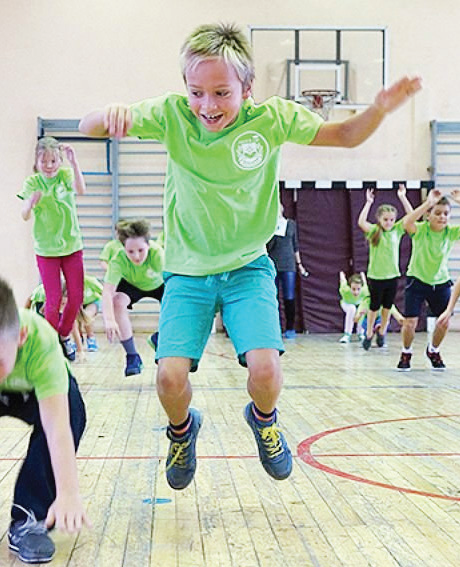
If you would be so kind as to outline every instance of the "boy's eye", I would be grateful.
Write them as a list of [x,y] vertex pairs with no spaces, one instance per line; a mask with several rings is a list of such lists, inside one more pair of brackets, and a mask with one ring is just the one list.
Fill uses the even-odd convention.
[[221,97],[225,97],[229,95],[230,94],[229,91],[218,91],[216,94]]
[[197,97],[201,96],[202,92],[201,91],[193,90],[192,89],[191,94],[196,97]]

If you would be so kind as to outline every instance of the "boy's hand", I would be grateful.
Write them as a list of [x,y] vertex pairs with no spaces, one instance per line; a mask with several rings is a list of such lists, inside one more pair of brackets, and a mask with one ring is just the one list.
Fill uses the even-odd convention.
[[127,136],[127,132],[132,126],[132,116],[128,105],[117,103],[106,106],[104,110],[104,126],[109,136],[120,138]]
[[441,315],[437,318],[436,325],[443,329],[447,329],[448,327],[451,315],[451,311],[446,309]]
[[400,199],[406,196],[406,186],[403,184],[399,184],[398,191],[397,189],[397,194]]
[[106,334],[108,341],[112,343],[115,340],[120,337],[120,332],[119,327],[116,321],[108,320],[106,321],[105,322],[105,328]]
[[459,189],[455,189],[453,190],[450,192],[452,198],[456,203],[460,204],[460,191]]
[[400,106],[421,89],[421,77],[416,77],[411,79],[407,77],[404,77],[387,89],[382,89],[377,95],[374,103],[382,112],[386,113],[391,112]]
[[443,195],[439,189],[432,189],[428,194],[426,201],[429,203],[430,207],[436,205]]
[[74,148],[71,145],[67,144],[61,144],[60,143],[59,148],[63,155],[69,162],[73,166],[76,162],[76,156]]
[[45,523],[47,528],[56,527],[58,530],[70,533],[79,532],[84,524],[91,529],[92,525],[84,510],[80,497],[68,494],[57,497],[53,503],[49,508]]
[[367,189],[366,192],[366,201],[371,204],[373,203],[375,198],[373,189]]

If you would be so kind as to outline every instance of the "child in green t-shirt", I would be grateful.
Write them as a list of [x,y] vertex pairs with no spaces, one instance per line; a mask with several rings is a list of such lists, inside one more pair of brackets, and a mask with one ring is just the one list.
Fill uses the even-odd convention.
[[244,410],[245,417],[255,436],[261,461],[266,471],[276,479],[285,479],[292,470],[292,457],[285,439],[278,426],[276,406],[282,384],[279,354],[283,348],[278,316],[273,263],[267,258],[265,245],[273,235],[277,224],[279,201],[278,175],[281,147],[286,141],[306,145],[354,147],[364,141],[375,131],[386,115],[420,89],[420,79],[405,78],[378,94],[372,107],[340,123],[328,123],[298,103],[275,96],[260,104],[255,103],[251,95],[254,71],[251,49],[245,34],[231,24],[202,25],[187,38],[181,52],[181,66],[187,94],[170,93],[131,105],[113,104],[89,114],[80,122],[80,131],[89,136],[135,136],[160,140],[168,150],[168,165],[164,194],[165,260],[165,293],[160,316],[160,337],[156,356],[158,361],[157,391],[169,419],[167,434],[171,442],[166,464],[167,480],[174,489],[183,489],[192,481],[196,466],[196,438],[201,425],[201,413],[190,407],[192,389],[188,372],[196,368],[212,328],[216,308],[222,311],[223,320],[241,363],[249,368],[248,391],[252,400]]
[[[70,145],[60,144],[53,137],[44,137],[39,140],[36,146],[34,169],[36,173],[25,180],[22,192],[17,196],[24,200],[22,214],[23,220],[29,220],[34,215],[33,233],[34,245],[38,268],[46,293],[45,317],[58,332],[64,353],[69,360],[75,360],[75,351],[70,334],[83,298],[83,244],[76,210],[75,193],[81,195],[85,193],[86,187],[74,150]],[[67,284],[68,300],[61,316],[60,309],[62,296],[61,271]],[[72,168],[62,168],[63,156],[67,158]]]
[[[150,225],[146,219],[133,219],[118,226],[118,233],[122,248],[110,259],[104,279],[102,296],[104,324],[108,340],[113,341],[117,336],[126,352],[126,361],[125,376],[139,374],[142,369],[142,360],[135,346],[132,326],[129,315],[129,311],[136,302],[145,297],[152,297],[161,302],[164,290],[163,278],[162,274],[164,261],[163,249],[154,242],[149,240]],[[151,346],[156,346],[158,334],[154,333],[150,338]]]
[[[407,278],[405,294],[405,319],[402,330],[403,347],[397,367],[398,371],[407,371],[411,370],[412,344],[422,305],[426,300],[434,317],[440,316],[448,307],[452,284],[448,268],[448,260],[450,252],[456,240],[460,239],[460,226],[452,226],[448,224],[451,211],[449,200],[438,189],[433,189],[429,193],[425,202],[403,218],[403,227],[412,238],[412,249],[410,261],[407,270]],[[430,342],[426,350],[426,354],[434,370],[444,371],[445,366],[439,351],[448,327],[443,319],[441,324],[437,322]],[[426,213],[426,221],[415,222]],[[451,195],[460,201],[457,191]]]
[[369,297],[369,292],[366,280],[365,274],[354,273],[348,279],[342,270],[339,274],[339,293],[341,298],[340,305],[345,314],[344,325],[344,333],[339,342],[345,344],[350,343],[355,323],[356,325],[356,332],[360,340],[363,338],[365,332],[360,322],[365,313],[359,306]]
[[10,526],[8,534],[9,547],[23,561],[29,563],[44,563],[50,561],[54,555],[55,547],[48,534],[48,529],[54,527],[70,533],[80,530],[83,524],[89,524],[79,493],[75,453],[84,430],[86,421],[85,407],[75,379],[70,373],[55,331],[45,319],[31,310],[18,311],[11,287],[0,278],[0,416],[11,416],[22,420],[33,427],[27,452],[15,484]]
[[[377,333],[377,345],[382,348],[385,344],[385,337],[389,321],[390,313],[396,295],[398,280],[400,275],[399,262],[399,248],[401,239],[405,232],[401,220],[396,223],[397,210],[393,205],[383,204],[378,207],[376,213],[377,224],[370,224],[367,219],[371,207],[374,201],[374,193],[372,189],[368,189],[366,193],[366,201],[358,218],[358,225],[364,233],[369,242],[369,263],[367,271],[367,279],[369,288],[370,300],[369,310],[367,314],[367,320],[366,335],[362,343],[364,350],[369,350],[373,338],[375,322],[378,314],[381,309],[381,321]],[[405,185],[400,184],[397,193],[406,213],[410,213],[414,209],[407,198]]]

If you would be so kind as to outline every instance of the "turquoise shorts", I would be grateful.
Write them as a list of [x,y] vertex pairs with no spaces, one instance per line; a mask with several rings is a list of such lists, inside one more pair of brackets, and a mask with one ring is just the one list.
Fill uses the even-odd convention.
[[221,311],[224,325],[233,344],[241,365],[246,366],[245,353],[255,349],[274,349],[284,353],[280,324],[275,279],[276,271],[270,258],[264,255],[245,266],[236,270],[208,276],[188,276],[164,273],[165,290],[160,311],[159,338],[156,359],[171,357],[184,357],[192,360],[191,372],[196,370],[210,334],[216,312]]

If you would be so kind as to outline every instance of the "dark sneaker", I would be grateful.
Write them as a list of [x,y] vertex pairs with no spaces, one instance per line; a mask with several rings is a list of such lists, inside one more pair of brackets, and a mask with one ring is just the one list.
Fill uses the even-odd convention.
[[278,428],[276,417],[274,423],[265,425],[256,419],[252,409],[253,403],[251,402],[245,407],[244,414],[245,418],[253,432],[257,443],[260,460],[264,468],[269,475],[278,480],[282,480],[288,477],[292,470],[292,456],[284,436]]
[[402,352],[400,358],[397,368],[398,371],[410,371],[411,367],[411,360],[412,354],[410,353],[406,353]]
[[129,376],[133,375],[140,374],[143,368],[143,364],[140,355],[136,353],[137,354],[126,354],[126,361],[125,376]]
[[166,476],[168,484],[174,489],[179,490],[186,488],[190,483],[194,476],[196,468],[196,441],[202,422],[202,417],[199,411],[189,407],[189,411],[191,418],[191,423],[189,429],[185,435],[181,437],[175,437],[169,425],[167,429],[167,436],[171,441],[166,462]]
[[366,351],[370,349],[372,341],[372,338],[367,338],[367,336],[363,339],[362,344],[363,347],[365,351],[366,349]]
[[444,371],[446,367],[441,357],[439,352],[430,352],[427,346],[426,353],[426,354],[430,361],[433,369],[436,370],[440,371]]
[[156,351],[158,346],[158,339],[159,333],[157,332],[155,332],[147,338],[147,341],[151,348]]
[[70,361],[75,361],[76,357],[76,350],[75,345],[69,336],[68,338],[64,339],[60,338],[60,343],[65,357]]
[[385,337],[378,332],[376,334],[376,342],[378,347],[380,348],[385,347]]
[[20,560],[26,563],[45,563],[52,560],[55,552],[55,545],[48,535],[48,531],[44,524],[44,521],[37,521],[32,511],[27,511],[28,516],[26,520],[13,522],[10,526],[8,534],[9,547],[13,552],[17,554]]

